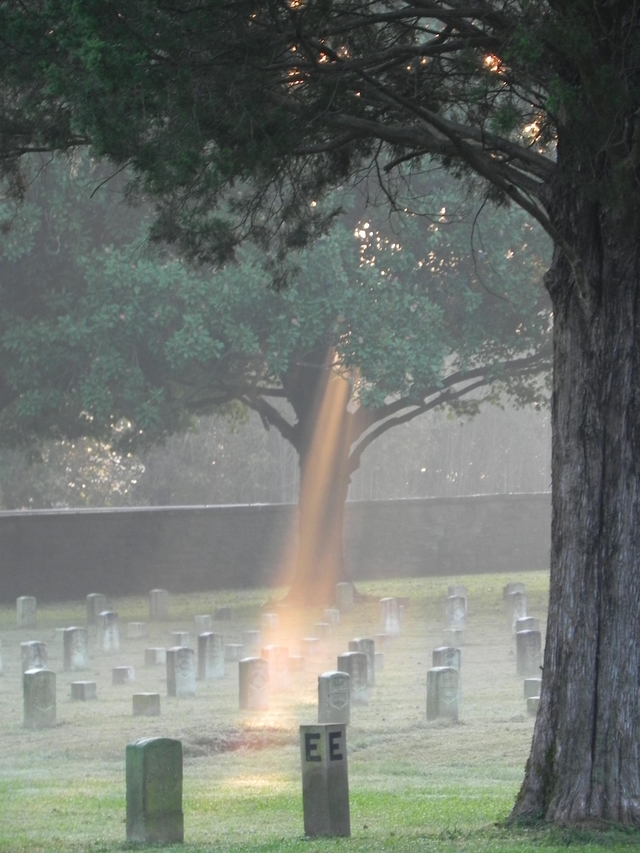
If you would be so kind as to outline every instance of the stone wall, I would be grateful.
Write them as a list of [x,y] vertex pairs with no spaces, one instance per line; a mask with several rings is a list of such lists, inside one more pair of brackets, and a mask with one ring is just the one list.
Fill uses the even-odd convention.
[[[295,522],[295,507],[284,505],[230,506],[0,512],[0,601],[13,602],[18,595],[35,595],[40,601],[78,599],[95,590],[113,596],[145,593],[155,586],[175,592],[268,585],[277,571],[287,537]],[[411,576],[539,569],[548,567],[550,540],[550,495],[531,494],[400,500],[348,503],[346,521],[346,554],[355,578],[370,578],[397,575]]]

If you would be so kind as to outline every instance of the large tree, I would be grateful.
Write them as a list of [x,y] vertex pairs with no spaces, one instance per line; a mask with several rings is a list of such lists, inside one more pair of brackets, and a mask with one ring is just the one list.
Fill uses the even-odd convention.
[[636,711],[640,645],[638,558],[640,551],[637,428],[640,418],[638,334],[640,174],[638,7],[636,0],[444,0],[387,2],[287,0],[194,4],[187,1],[63,4],[42,0],[24,5],[6,1],[1,6],[3,92],[0,124],[7,173],[19,191],[18,157],[23,150],[91,143],[117,163],[132,162],[142,185],[159,196],[157,233],[178,240],[197,257],[224,256],[247,231],[266,236],[273,222],[284,246],[299,243],[324,224],[309,206],[327,187],[369,170],[378,173],[392,203],[396,192],[384,178],[431,155],[460,177],[471,176],[488,194],[526,209],[553,238],[556,249],[546,281],[554,310],[553,505],[550,606],[541,700],[528,767],[513,815],[541,815],[561,825],[600,820],[640,825],[640,716]]
[[[93,195],[103,173],[85,158],[75,158],[72,179],[64,160],[50,165],[13,214],[12,226],[0,243],[0,276],[3,282],[3,309],[0,319],[0,380],[15,397],[0,415],[0,441],[84,435],[126,446],[152,442],[186,426],[187,414],[206,414],[236,403],[253,410],[294,447],[300,462],[299,532],[289,599],[311,604],[331,602],[336,581],[346,579],[343,551],[344,508],[350,480],[368,446],[389,430],[439,406],[476,413],[484,399],[497,400],[502,392],[523,403],[539,400],[549,364],[549,312],[540,281],[548,242],[526,216],[493,209],[475,218],[450,180],[432,184],[433,220],[404,215],[394,222],[359,219],[355,210],[312,247],[296,254],[288,288],[272,293],[263,252],[244,250],[224,269],[190,269],[179,259],[143,251],[145,229],[132,212],[123,218],[113,193]],[[474,239],[479,251],[468,255]]]

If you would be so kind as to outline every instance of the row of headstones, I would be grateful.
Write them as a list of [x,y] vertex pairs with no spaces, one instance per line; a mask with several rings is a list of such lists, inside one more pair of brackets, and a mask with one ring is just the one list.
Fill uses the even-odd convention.
[[516,670],[518,675],[524,677],[524,697],[527,703],[527,710],[529,714],[535,716],[539,708],[541,680],[540,675],[542,660],[542,637],[540,629],[540,623],[537,618],[527,615],[527,601],[525,585],[520,582],[509,582],[503,589],[503,596],[507,609],[508,616],[515,634],[516,646]]

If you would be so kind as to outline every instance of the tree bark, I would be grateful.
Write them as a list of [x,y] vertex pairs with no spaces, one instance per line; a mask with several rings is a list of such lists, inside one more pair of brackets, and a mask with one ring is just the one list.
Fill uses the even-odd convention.
[[558,251],[546,281],[554,306],[554,366],[552,473],[553,508],[550,601],[540,703],[526,775],[511,817],[518,819],[540,817],[559,825],[609,822],[640,825],[640,717],[638,699],[640,664],[640,574],[637,567],[640,556],[640,325],[639,314],[640,254],[635,228],[625,226],[618,213],[592,200],[581,198],[574,182],[573,195],[561,190],[554,201],[563,232],[569,235],[585,265],[586,281],[581,285]]

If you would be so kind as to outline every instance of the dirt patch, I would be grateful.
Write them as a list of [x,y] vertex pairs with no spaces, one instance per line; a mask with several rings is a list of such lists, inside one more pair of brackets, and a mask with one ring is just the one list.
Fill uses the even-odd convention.
[[190,739],[182,745],[185,757],[199,757],[241,750],[260,750],[275,746],[283,746],[297,743],[296,733],[276,727],[244,728],[225,727],[204,736],[198,736]]

